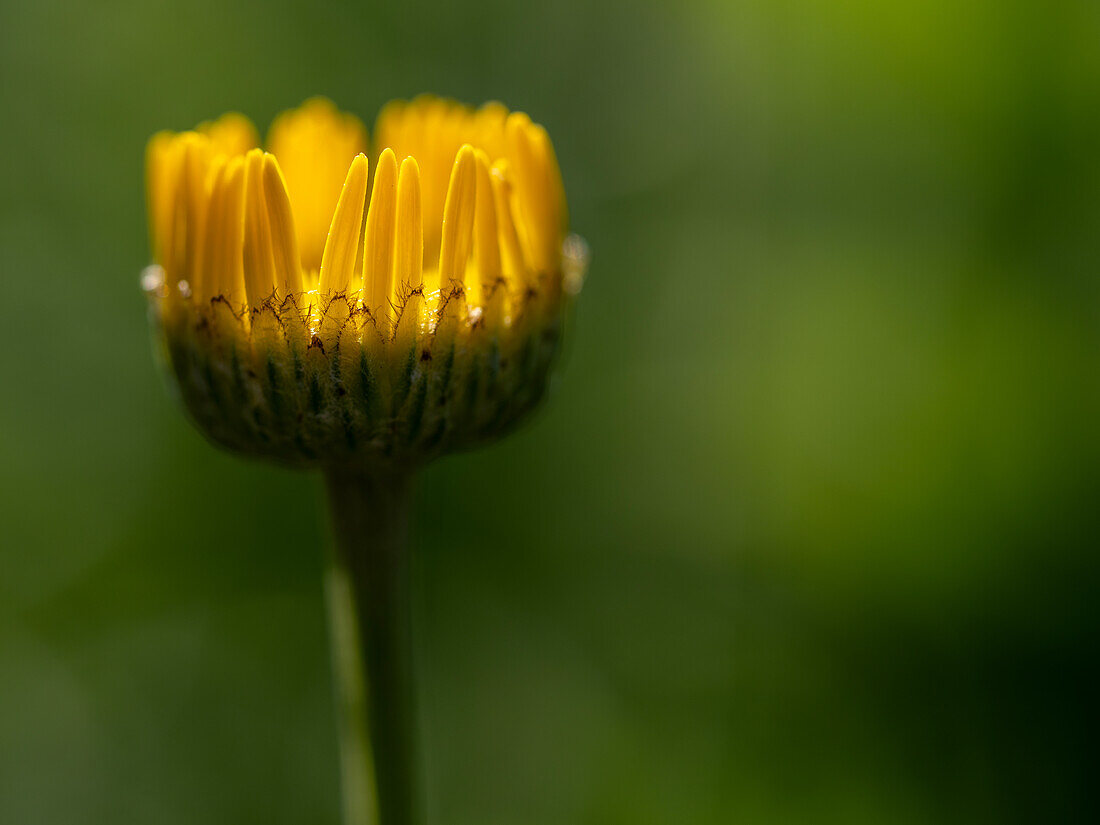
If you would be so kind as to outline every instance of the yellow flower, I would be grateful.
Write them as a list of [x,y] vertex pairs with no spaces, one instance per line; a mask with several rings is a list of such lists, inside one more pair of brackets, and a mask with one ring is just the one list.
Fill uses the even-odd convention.
[[367,161],[367,133],[360,121],[318,98],[275,119],[263,152],[251,122],[233,113],[184,133],[161,133],[151,138],[147,153],[147,193],[154,264],[143,277],[154,317],[184,402],[199,428],[218,443],[243,452],[303,465],[376,465],[417,462],[500,434],[520,419],[542,396],[559,342],[564,311],[584,272],[582,242],[567,238],[565,197],[554,151],[544,128],[494,102],[475,110],[450,101],[426,97],[388,104],[377,119],[373,161]]

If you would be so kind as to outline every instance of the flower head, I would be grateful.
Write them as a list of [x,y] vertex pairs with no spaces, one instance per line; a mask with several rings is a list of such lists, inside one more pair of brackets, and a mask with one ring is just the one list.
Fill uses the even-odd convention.
[[425,97],[387,105],[377,120],[373,161],[368,161],[366,131],[358,120],[319,98],[275,119],[263,152],[250,121],[234,113],[185,133],[160,133],[150,140],[147,155],[149,219],[155,264],[143,281],[172,371],[189,412],[203,433],[233,450],[303,465],[375,464],[419,461],[496,436],[517,422],[542,396],[559,342],[563,313],[583,274],[584,252],[580,239],[565,240],[566,208],[556,157],[545,129],[493,102],[476,111],[449,101]]

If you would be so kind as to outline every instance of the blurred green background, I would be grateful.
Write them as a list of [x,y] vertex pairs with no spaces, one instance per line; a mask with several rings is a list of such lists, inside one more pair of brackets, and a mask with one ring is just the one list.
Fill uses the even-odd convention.
[[351,4],[245,0],[5,0],[0,8],[0,282],[3,286],[0,412],[0,823],[181,824],[337,822],[336,750],[320,579],[325,522],[319,479],[246,463],[211,449],[183,420],[154,365],[137,273],[147,261],[141,156],[148,135],[240,109],[264,130],[276,112],[321,93],[370,122],[382,102],[428,90],[473,102],[497,97],[548,126],[563,166],[574,228],[588,238],[594,257],[554,396],[535,422],[498,446],[433,465],[419,480],[415,528],[432,823],[459,825],[1095,822],[1097,795],[1088,722],[1096,701],[1100,512],[1100,3],[1075,0],[719,0]]

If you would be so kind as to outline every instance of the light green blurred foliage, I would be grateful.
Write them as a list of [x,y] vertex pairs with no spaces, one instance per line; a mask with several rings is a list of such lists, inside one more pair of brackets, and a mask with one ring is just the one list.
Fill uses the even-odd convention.
[[10,2],[0,5],[0,282],[5,292],[0,402],[0,823],[335,823],[335,750],[319,580],[325,521],[317,479],[239,462],[204,444],[173,403],[153,362],[137,275],[147,258],[141,174],[145,138],[239,108],[265,129],[273,114],[319,92],[368,120],[387,99],[428,90],[474,102],[496,97],[546,123],[561,158],[574,228],[588,238],[594,258],[555,393],[537,421],[498,447],[441,462],[420,479],[415,527],[432,822],[462,825],[1075,822],[1095,816],[1084,719],[1097,692],[1088,674],[1097,639],[1100,299],[1100,6],[1090,0],[906,0],[475,3],[102,2]]

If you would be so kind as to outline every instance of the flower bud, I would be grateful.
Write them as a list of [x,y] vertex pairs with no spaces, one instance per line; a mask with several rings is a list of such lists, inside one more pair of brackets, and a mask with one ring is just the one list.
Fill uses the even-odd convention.
[[491,103],[476,111],[448,101],[420,98],[386,106],[376,126],[377,155],[368,162],[365,133],[358,121],[317,99],[277,118],[263,152],[248,121],[236,114],[181,134],[160,133],[149,142],[147,165],[150,228],[155,262],[142,276],[154,324],[185,406],[198,428],[216,443],[238,452],[306,467],[410,465],[497,437],[515,426],[544,396],[570,299],[579,289],[588,254],[578,237],[565,238],[566,212],[560,172],[546,131],[525,116]]

